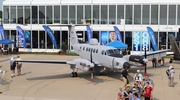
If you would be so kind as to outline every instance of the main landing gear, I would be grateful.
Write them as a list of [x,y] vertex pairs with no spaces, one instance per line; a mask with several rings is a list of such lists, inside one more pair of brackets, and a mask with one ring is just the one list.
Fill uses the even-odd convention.
[[77,72],[72,72],[71,75],[71,77],[77,77]]

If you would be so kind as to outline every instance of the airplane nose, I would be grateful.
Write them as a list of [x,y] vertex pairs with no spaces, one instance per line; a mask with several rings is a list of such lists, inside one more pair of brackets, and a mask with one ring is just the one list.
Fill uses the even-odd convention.
[[129,69],[130,68],[130,64],[127,62],[126,61],[123,65],[123,68],[128,68]]

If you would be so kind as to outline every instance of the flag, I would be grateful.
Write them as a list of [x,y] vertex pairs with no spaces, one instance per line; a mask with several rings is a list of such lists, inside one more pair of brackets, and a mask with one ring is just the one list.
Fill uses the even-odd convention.
[[26,45],[26,42],[24,34],[24,32],[20,26],[16,26],[16,27],[18,31],[18,46],[20,47],[24,47],[25,49]]
[[121,43],[122,41],[122,39],[120,31],[116,26],[114,26],[114,30],[116,34],[117,38]]

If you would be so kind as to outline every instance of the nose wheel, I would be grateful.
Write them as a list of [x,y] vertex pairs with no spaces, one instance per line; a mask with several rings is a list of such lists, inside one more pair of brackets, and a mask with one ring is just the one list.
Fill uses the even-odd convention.
[[71,77],[77,77],[77,72],[72,72],[71,75]]

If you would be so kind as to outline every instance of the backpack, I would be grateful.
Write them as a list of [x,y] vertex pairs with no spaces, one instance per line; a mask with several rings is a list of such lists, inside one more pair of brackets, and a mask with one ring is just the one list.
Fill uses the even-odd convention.
[[168,68],[166,71],[167,76],[170,76],[170,70]]

